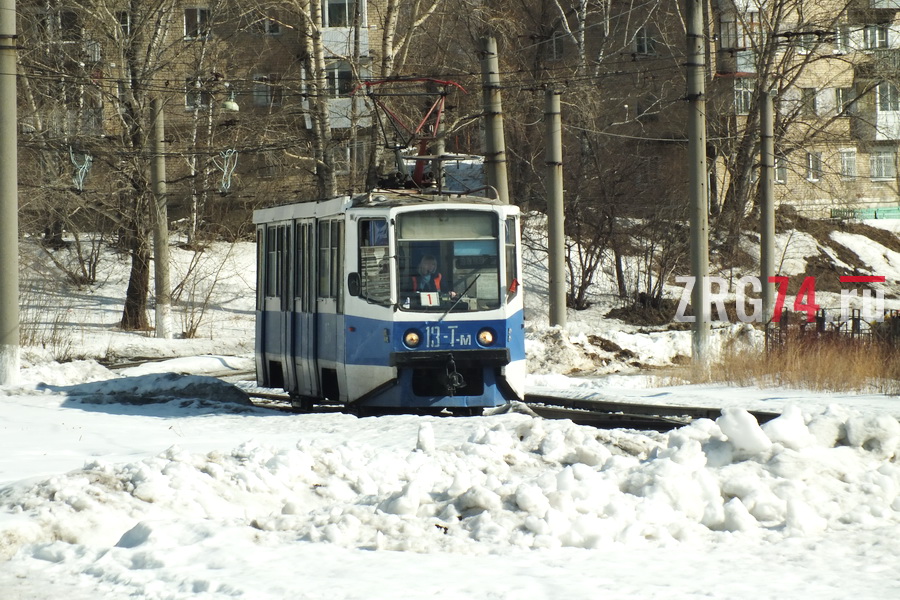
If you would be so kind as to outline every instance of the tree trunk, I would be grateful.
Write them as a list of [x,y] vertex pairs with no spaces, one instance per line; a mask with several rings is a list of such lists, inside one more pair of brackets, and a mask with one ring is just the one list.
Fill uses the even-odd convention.
[[615,271],[616,277],[619,297],[624,299],[628,295],[623,264],[622,255],[618,249],[614,247]]
[[326,66],[324,44],[322,33],[322,6],[313,0],[309,5],[309,27],[307,39],[308,67],[308,81],[311,91],[310,108],[313,131],[313,150],[316,163],[316,176],[318,196],[322,198],[330,198],[336,195],[336,183],[331,161],[328,154],[331,137],[331,127],[328,109],[330,91],[326,78]]
[[146,233],[141,228],[137,228],[130,240],[131,270],[121,324],[123,330],[149,330],[148,309],[150,262],[151,255]]

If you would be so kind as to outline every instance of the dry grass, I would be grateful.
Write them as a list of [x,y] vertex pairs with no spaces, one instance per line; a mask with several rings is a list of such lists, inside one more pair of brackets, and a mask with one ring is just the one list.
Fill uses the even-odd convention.
[[762,350],[754,352],[745,349],[726,352],[722,360],[712,368],[708,374],[690,377],[694,383],[724,383],[743,386],[780,387],[821,391],[900,394],[900,350],[885,345],[849,340],[838,340],[807,342],[800,339],[791,340],[780,349],[768,352]]
[[60,300],[59,295],[46,288],[42,289],[41,285],[25,285],[20,288],[20,297],[21,305],[19,323],[19,337],[20,345],[37,347],[48,351],[54,360],[61,362],[72,360],[76,357],[77,344],[73,336],[71,318],[68,309]]

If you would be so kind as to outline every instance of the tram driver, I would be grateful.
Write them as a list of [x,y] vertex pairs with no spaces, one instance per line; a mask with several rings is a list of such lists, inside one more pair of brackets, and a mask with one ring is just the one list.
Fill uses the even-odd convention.
[[[417,268],[416,273],[412,275],[409,289],[413,292],[442,292],[442,276],[437,267],[437,260],[435,256],[431,254],[425,254],[422,257]],[[455,300],[457,296],[456,291],[449,291],[448,294],[451,300]]]
[[413,292],[440,292],[442,275],[437,269],[437,261],[434,255],[426,254],[421,259],[418,266],[417,271],[412,277],[412,286],[411,288]]

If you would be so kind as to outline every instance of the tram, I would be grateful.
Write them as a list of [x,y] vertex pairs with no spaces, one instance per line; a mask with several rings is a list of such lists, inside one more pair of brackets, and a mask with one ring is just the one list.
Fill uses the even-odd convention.
[[258,248],[255,351],[258,385],[286,390],[296,407],[307,408],[324,401],[362,408],[400,409],[404,411],[479,409],[498,406],[523,397],[525,370],[523,297],[519,209],[490,198],[410,190],[374,191],[365,194],[265,208],[254,212]]

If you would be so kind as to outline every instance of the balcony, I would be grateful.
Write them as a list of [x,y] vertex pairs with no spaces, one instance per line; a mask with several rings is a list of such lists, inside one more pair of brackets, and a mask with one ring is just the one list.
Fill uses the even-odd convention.
[[900,140],[900,112],[885,112],[866,115],[859,115],[853,118],[851,124],[851,131],[854,137],[862,141],[871,141],[875,142],[884,141],[895,141]]
[[[354,40],[353,35],[354,29],[350,27],[327,27],[322,30],[323,43],[326,57],[348,57],[353,55],[354,49]],[[359,30],[360,40],[359,39],[360,54],[367,57],[369,53],[369,44],[368,29],[362,26]]]
[[859,141],[877,142],[894,141],[900,140],[900,110],[879,110],[874,92],[858,100],[856,104],[856,110],[850,119],[850,134]]
[[739,74],[756,73],[756,56],[754,50],[722,50],[717,53],[716,64],[717,73],[724,74]]
[[46,47],[47,52],[56,57],[64,57],[66,61],[88,64],[95,64],[101,62],[101,46],[99,42],[90,40],[65,40],[57,41],[47,42]]
[[[372,123],[371,113],[369,113],[357,97],[335,97],[329,99],[327,109],[331,129],[347,129],[354,125],[352,111],[353,113],[352,103],[357,100],[357,115],[355,125],[357,127],[370,127]],[[310,114],[309,100],[305,99],[301,103],[305,113],[305,124],[307,129],[312,129],[312,122]]]
[[900,0],[853,0],[848,6],[851,18],[856,19],[861,19],[865,22],[871,22],[883,19],[889,18],[895,13],[900,11]]
[[868,58],[855,66],[856,76],[860,79],[871,79],[875,80],[882,79],[886,77],[896,77],[900,72],[900,49],[887,48],[883,49],[874,49],[865,51]]

